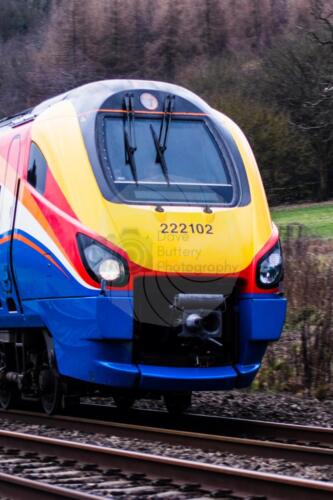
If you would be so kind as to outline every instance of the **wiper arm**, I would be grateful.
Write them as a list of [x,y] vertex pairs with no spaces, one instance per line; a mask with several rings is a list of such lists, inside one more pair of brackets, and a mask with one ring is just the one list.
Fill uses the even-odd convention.
[[134,181],[135,180],[136,184],[138,184],[138,180],[136,163],[134,154],[137,148],[132,146],[129,137],[127,130],[124,134],[125,136],[125,143],[126,159],[126,163],[130,165],[131,170]]
[[164,106],[164,113],[159,135],[159,143],[163,153],[164,153],[167,148],[167,142],[168,134],[172,118],[172,114],[174,107],[175,95],[169,95],[165,97]]
[[135,158],[135,151],[137,150],[135,138],[135,115],[132,102],[133,96],[128,94],[124,99],[124,106],[126,113],[124,123],[124,135],[125,151],[126,159],[125,157],[126,164],[130,165],[132,175],[135,182],[138,186],[138,179],[136,163]]
[[163,118],[158,138],[152,125],[150,125],[151,130],[153,137],[157,154],[156,162],[160,163],[162,168],[163,173],[168,184],[170,184],[168,170],[164,154],[167,148],[167,143],[168,133],[172,117],[172,113],[174,108],[174,104],[175,96],[169,94],[164,101]]
[[161,164],[161,166],[163,173],[168,185],[170,184],[168,170],[164,155],[164,151],[160,143],[156,133],[151,123],[150,127],[154,141],[155,146],[157,154],[157,162]]

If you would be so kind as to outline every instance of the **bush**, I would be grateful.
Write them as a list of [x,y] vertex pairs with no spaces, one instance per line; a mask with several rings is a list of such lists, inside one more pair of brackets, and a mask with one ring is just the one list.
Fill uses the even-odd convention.
[[263,368],[256,382],[256,387],[274,390],[286,390],[299,393],[306,393],[321,398],[333,394],[332,380],[333,374],[333,344],[332,340],[333,322],[333,306],[331,298],[331,290],[333,279],[333,240],[325,240],[315,239],[305,233],[304,229],[300,226],[295,225],[282,228],[282,235],[284,239],[285,273],[285,287],[288,300],[288,315],[284,334],[281,340],[269,348],[263,364]]

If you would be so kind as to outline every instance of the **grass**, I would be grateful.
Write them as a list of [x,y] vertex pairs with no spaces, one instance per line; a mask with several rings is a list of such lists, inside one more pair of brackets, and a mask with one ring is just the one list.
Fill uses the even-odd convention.
[[308,230],[310,234],[323,238],[333,238],[333,201],[323,203],[286,206],[277,207],[272,210],[272,217],[275,223],[280,227],[295,223],[304,225]]

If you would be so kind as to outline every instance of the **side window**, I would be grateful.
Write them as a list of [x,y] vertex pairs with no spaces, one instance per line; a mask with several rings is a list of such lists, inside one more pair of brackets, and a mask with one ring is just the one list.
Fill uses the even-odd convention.
[[45,190],[46,178],[48,168],[47,163],[45,158],[36,144],[32,143],[30,151],[29,163],[28,167],[27,180],[39,193],[43,194]]

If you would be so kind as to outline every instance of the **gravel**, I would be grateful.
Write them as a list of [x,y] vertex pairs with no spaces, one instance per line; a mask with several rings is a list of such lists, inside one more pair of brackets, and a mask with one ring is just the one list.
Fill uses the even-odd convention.
[[[33,425],[0,418],[1,427],[9,430],[72,440],[85,443],[144,452],[226,466],[273,473],[324,481],[333,482],[333,465],[318,466],[278,459],[241,455],[218,451],[154,442],[97,433],[92,434],[75,430],[53,428],[48,425]],[[333,400],[321,402],[313,398],[302,398],[286,394],[276,394],[265,392],[254,392],[247,390],[240,390],[223,393],[217,392],[194,393],[191,412],[218,416],[237,417],[333,427]],[[179,499],[196,498],[200,499],[216,497],[221,498],[240,498],[227,491],[213,494],[194,485],[191,492],[170,481],[166,484],[159,485],[144,477],[132,479],[118,471],[116,479],[111,475],[116,473],[95,469],[89,472],[97,479],[89,482],[89,474],[79,488],[113,498],[156,498]],[[51,468],[43,474],[44,463],[36,472],[38,479],[55,481],[57,471],[59,476],[56,484],[78,488],[81,466],[69,462],[57,460],[55,459],[46,465]],[[164,409],[163,402],[156,400],[140,400],[135,403],[136,408],[147,409]],[[0,471],[8,471],[8,463],[0,457]],[[13,463],[12,473],[20,473],[22,465]],[[93,402],[110,404],[111,400],[94,398]],[[97,488],[97,484],[103,484],[102,489]],[[117,481],[113,483],[108,486],[108,481]],[[5,450],[0,450],[2,455]]]
[[[193,394],[192,406],[190,410],[193,413],[212,415],[227,417],[233,417],[291,423],[295,424],[312,425],[328,427],[333,427],[333,400],[320,401],[314,398],[300,397],[288,394],[281,393],[277,394],[267,392],[251,391],[247,389],[222,392],[197,392]],[[135,407],[145,409],[164,409],[164,404],[160,401],[141,400],[136,402]]]
[[[76,430],[52,428],[48,425],[35,425],[12,421],[1,418],[0,424],[8,430],[24,432],[57,438],[62,438],[90,444],[150,453],[184,459],[199,461],[212,464],[255,470],[324,481],[333,481],[333,466],[318,466],[295,462],[290,462],[286,460],[234,454],[226,452],[187,447],[183,445],[172,445],[160,442],[121,437],[110,434],[95,433],[93,434]],[[313,400],[310,404],[305,400],[283,395],[277,396],[260,393],[252,393],[240,391],[235,391],[224,395],[217,393],[201,393],[196,395],[194,399],[193,410],[199,413],[234,416],[296,422],[291,413],[303,416],[299,423],[323,424],[322,420],[317,420],[324,414],[327,426],[332,420],[332,415],[328,410],[325,414],[322,409],[313,408]],[[154,401],[143,400],[136,405],[142,407],[161,407],[161,403]],[[308,418],[304,420],[303,414],[308,407],[309,411]],[[234,410],[238,407],[240,411]]]

